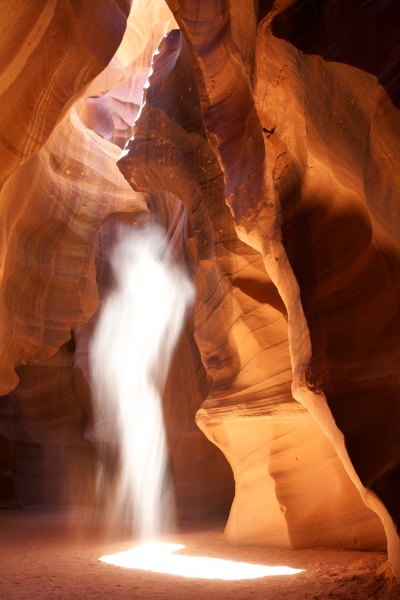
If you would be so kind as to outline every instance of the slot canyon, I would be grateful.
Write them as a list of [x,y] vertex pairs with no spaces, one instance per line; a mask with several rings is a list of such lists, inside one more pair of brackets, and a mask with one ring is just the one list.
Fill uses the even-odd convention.
[[[0,285],[0,599],[223,598],[400,600],[400,5],[389,0],[2,0],[0,23],[0,153]],[[166,460],[159,491],[174,506],[171,521],[162,502],[160,520],[166,525],[158,545],[149,545],[135,567],[104,560],[125,552],[134,560],[138,549],[118,499],[124,453],[113,407],[106,404],[117,375],[104,387],[102,374],[110,362],[129,374],[145,371],[140,358],[160,308],[169,303],[157,270],[149,279],[151,298],[143,299],[134,327],[121,308],[107,338],[99,326],[118,285],[114,264],[129,265],[133,255],[117,244],[124,230],[137,237],[139,253],[150,243],[139,236],[152,226],[164,233],[155,256],[168,272],[181,273],[171,312],[182,313],[182,327],[167,327],[161,336],[170,353],[160,352],[149,367],[160,395],[165,434]],[[92,344],[104,335],[103,367],[92,369]],[[135,351],[116,349],[115,329],[136,343]],[[141,428],[129,429],[143,467],[153,469],[140,453]],[[133,291],[143,289],[136,271],[129,282]],[[161,444],[143,431],[151,450]],[[147,400],[138,388],[135,403],[145,405]]]

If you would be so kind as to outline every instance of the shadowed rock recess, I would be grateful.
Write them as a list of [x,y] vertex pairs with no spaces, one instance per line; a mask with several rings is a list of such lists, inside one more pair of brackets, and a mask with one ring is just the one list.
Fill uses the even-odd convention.
[[[400,316],[400,142],[400,13],[395,0],[345,2],[333,0],[199,0],[133,1],[109,0],[76,2],[34,1],[4,9],[0,54],[2,111],[0,119],[1,173],[0,209],[1,237],[0,507],[12,508],[37,503],[107,504],[111,499],[118,452],[105,453],[87,433],[96,426],[96,398],[91,388],[88,354],[98,305],[113,288],[109,260],[121,220],[138,227],[151,220],[166,229],[167,252],[193,279],[197,296],[175,352],[162,400],[178,516],[183,520],[223,514],[227,519],[225,538],[232,543],[297,549],[324,546],[352,549],[386,549],[393,573],[400,581]],[[102,464],[104,487],[96,487],[96,469]]]

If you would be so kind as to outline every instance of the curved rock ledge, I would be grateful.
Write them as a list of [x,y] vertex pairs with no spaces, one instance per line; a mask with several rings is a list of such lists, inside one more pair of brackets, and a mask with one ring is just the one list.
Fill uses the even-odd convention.
[[[292,379],[285,308],[264,268],[261,254],[237,239],[230,213],[224,202],[221,171],[206,139],[189,56],[180,33],[174,30],[164,38],[154,59],[140,115],[134,126],[133,136],[117,164],[134,189],[151,194],[163,189],[176,194],[188,209],[190,244],[196,251],[196,270],[194,275],[197,291],[195,318],[195,334],[203,362],[212,383],[208,397],[197,414],[198,425],[225,454],[234,472],[236,483],[236,494],[226,530],[227,539],[234,543],[264,544],[295,548],[317,546],[323,544],[345,547],[381,548],[384,543],[383,529],[377,518],[366,508],[345,471],[333,447],[307,411],[292,399],[291,386]],[[336,480],[337,488],[328,488],[326,482]],[[316,462],[314,451],[322,462]]]
[[[116,51],[125,31],[130,5],[129,0],[102,0],[98,2],[71,3],[60,0],[41,0],[27,3],[5,4],[2,8],[2,51],[0,56],[2,112],[0,119],[0,145],[2,154],[1,183],[22,163],[35,154],[49,137],[60,117],[83,87],[105,68]],[[100,36],[102,43],[98,43]]]
[[[192,54],[208,137],[218,156],[225,179],[225,193],[239,237],[262,253],[267,271],[277,287],[288,311],[289,343],[293,373],[293,394],[312,414],[334,446],[364,501],[378,513],[385,527],[392,567],[399,578],[400,548],[397,526],[398,517],[399,413],[397,372],[398,356],[398,279],[399,260],[397,208],[388,220],[389,207],[395,206],[397,172],[394,167],[399,129],[398,113],[380,81],[395,99],[397,91],[394,64],[396,53],[387,51],[369,69],[365,64],[376,59],[366,40],[361,45],[364,51],[362,65],[349,54],[346,17],[330,3],[272,3],[263,9],[252,72],[248,73],[230,24],[240,15],[251,23],[252,18],[240,3],[203,3],[201,19],[195,2],[169,1]],[[361,3],[359,10],[378,40],[388,33],[381,29],[394,15],[394,2],[370,8],[367,3]],[[255,145],[263,133],[266,161],[261,166],[262,151],[248,157],[249,137]],[[318,40],[303,26],[313,17],[318,29]],[[235,127],[235,118],[243,109],[241,126]],[[356,28],[359,15],[352,15],[351,26]],[[363,38],[362,25],[353,45]],[[328,22],[332,36],[322,34]],[[395,21],[391,21],[391,30],[395,36]],[[391,37],[398,48],[399,37]],[[215,73],[221,75],[216,86]],[[253,92],[257,114],[252,104]]]

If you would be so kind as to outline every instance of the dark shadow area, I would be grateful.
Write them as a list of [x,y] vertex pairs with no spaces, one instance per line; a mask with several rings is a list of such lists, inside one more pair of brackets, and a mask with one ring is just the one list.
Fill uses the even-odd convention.
[[258,279],[246,277],[235,277],[232,282],[232,285],[240,289],[245,294],[260,303],[266,303],[268,304],[286,316],[287,314],[285,305],[276,287],[272,281],[268,281],[266,277]]
[[[400,5],[398,0],[377,0],[372,2],[364,0],[341,1],[333,0],[298,0],[289,8],[276,16],[272,22],[272,32],[276,37],[286,40],[306,54],[320,55],[324,60],[343,63],[357,68],[376,76],[396,107],[400,107]],[[264,17],[270,2],[261,2],[260,12]]]

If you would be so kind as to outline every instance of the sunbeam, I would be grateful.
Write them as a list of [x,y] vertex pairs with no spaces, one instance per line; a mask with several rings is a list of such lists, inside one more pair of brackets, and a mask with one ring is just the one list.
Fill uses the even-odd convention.
[[134,532],[144,540],[160,534],[173,519],[173,506],[166,502],[164,486],[168,469],[166,440],[161,402],[161,397],[168,371],[172,353],[184,321],[186,309],[193,297],[193,288],[185,272],[170,260],[166,251],[165,233],[159,226],[135,227],[120,227],[119,241],[113,253],[112,264],[116,281],[115,288],[104,301],[91,346],[92,379],[96,401],[96,432],[93,427],[94,440],[112,443],[119,442],[121,457],[118,487],[114,502],[114,512],[133,525]]

